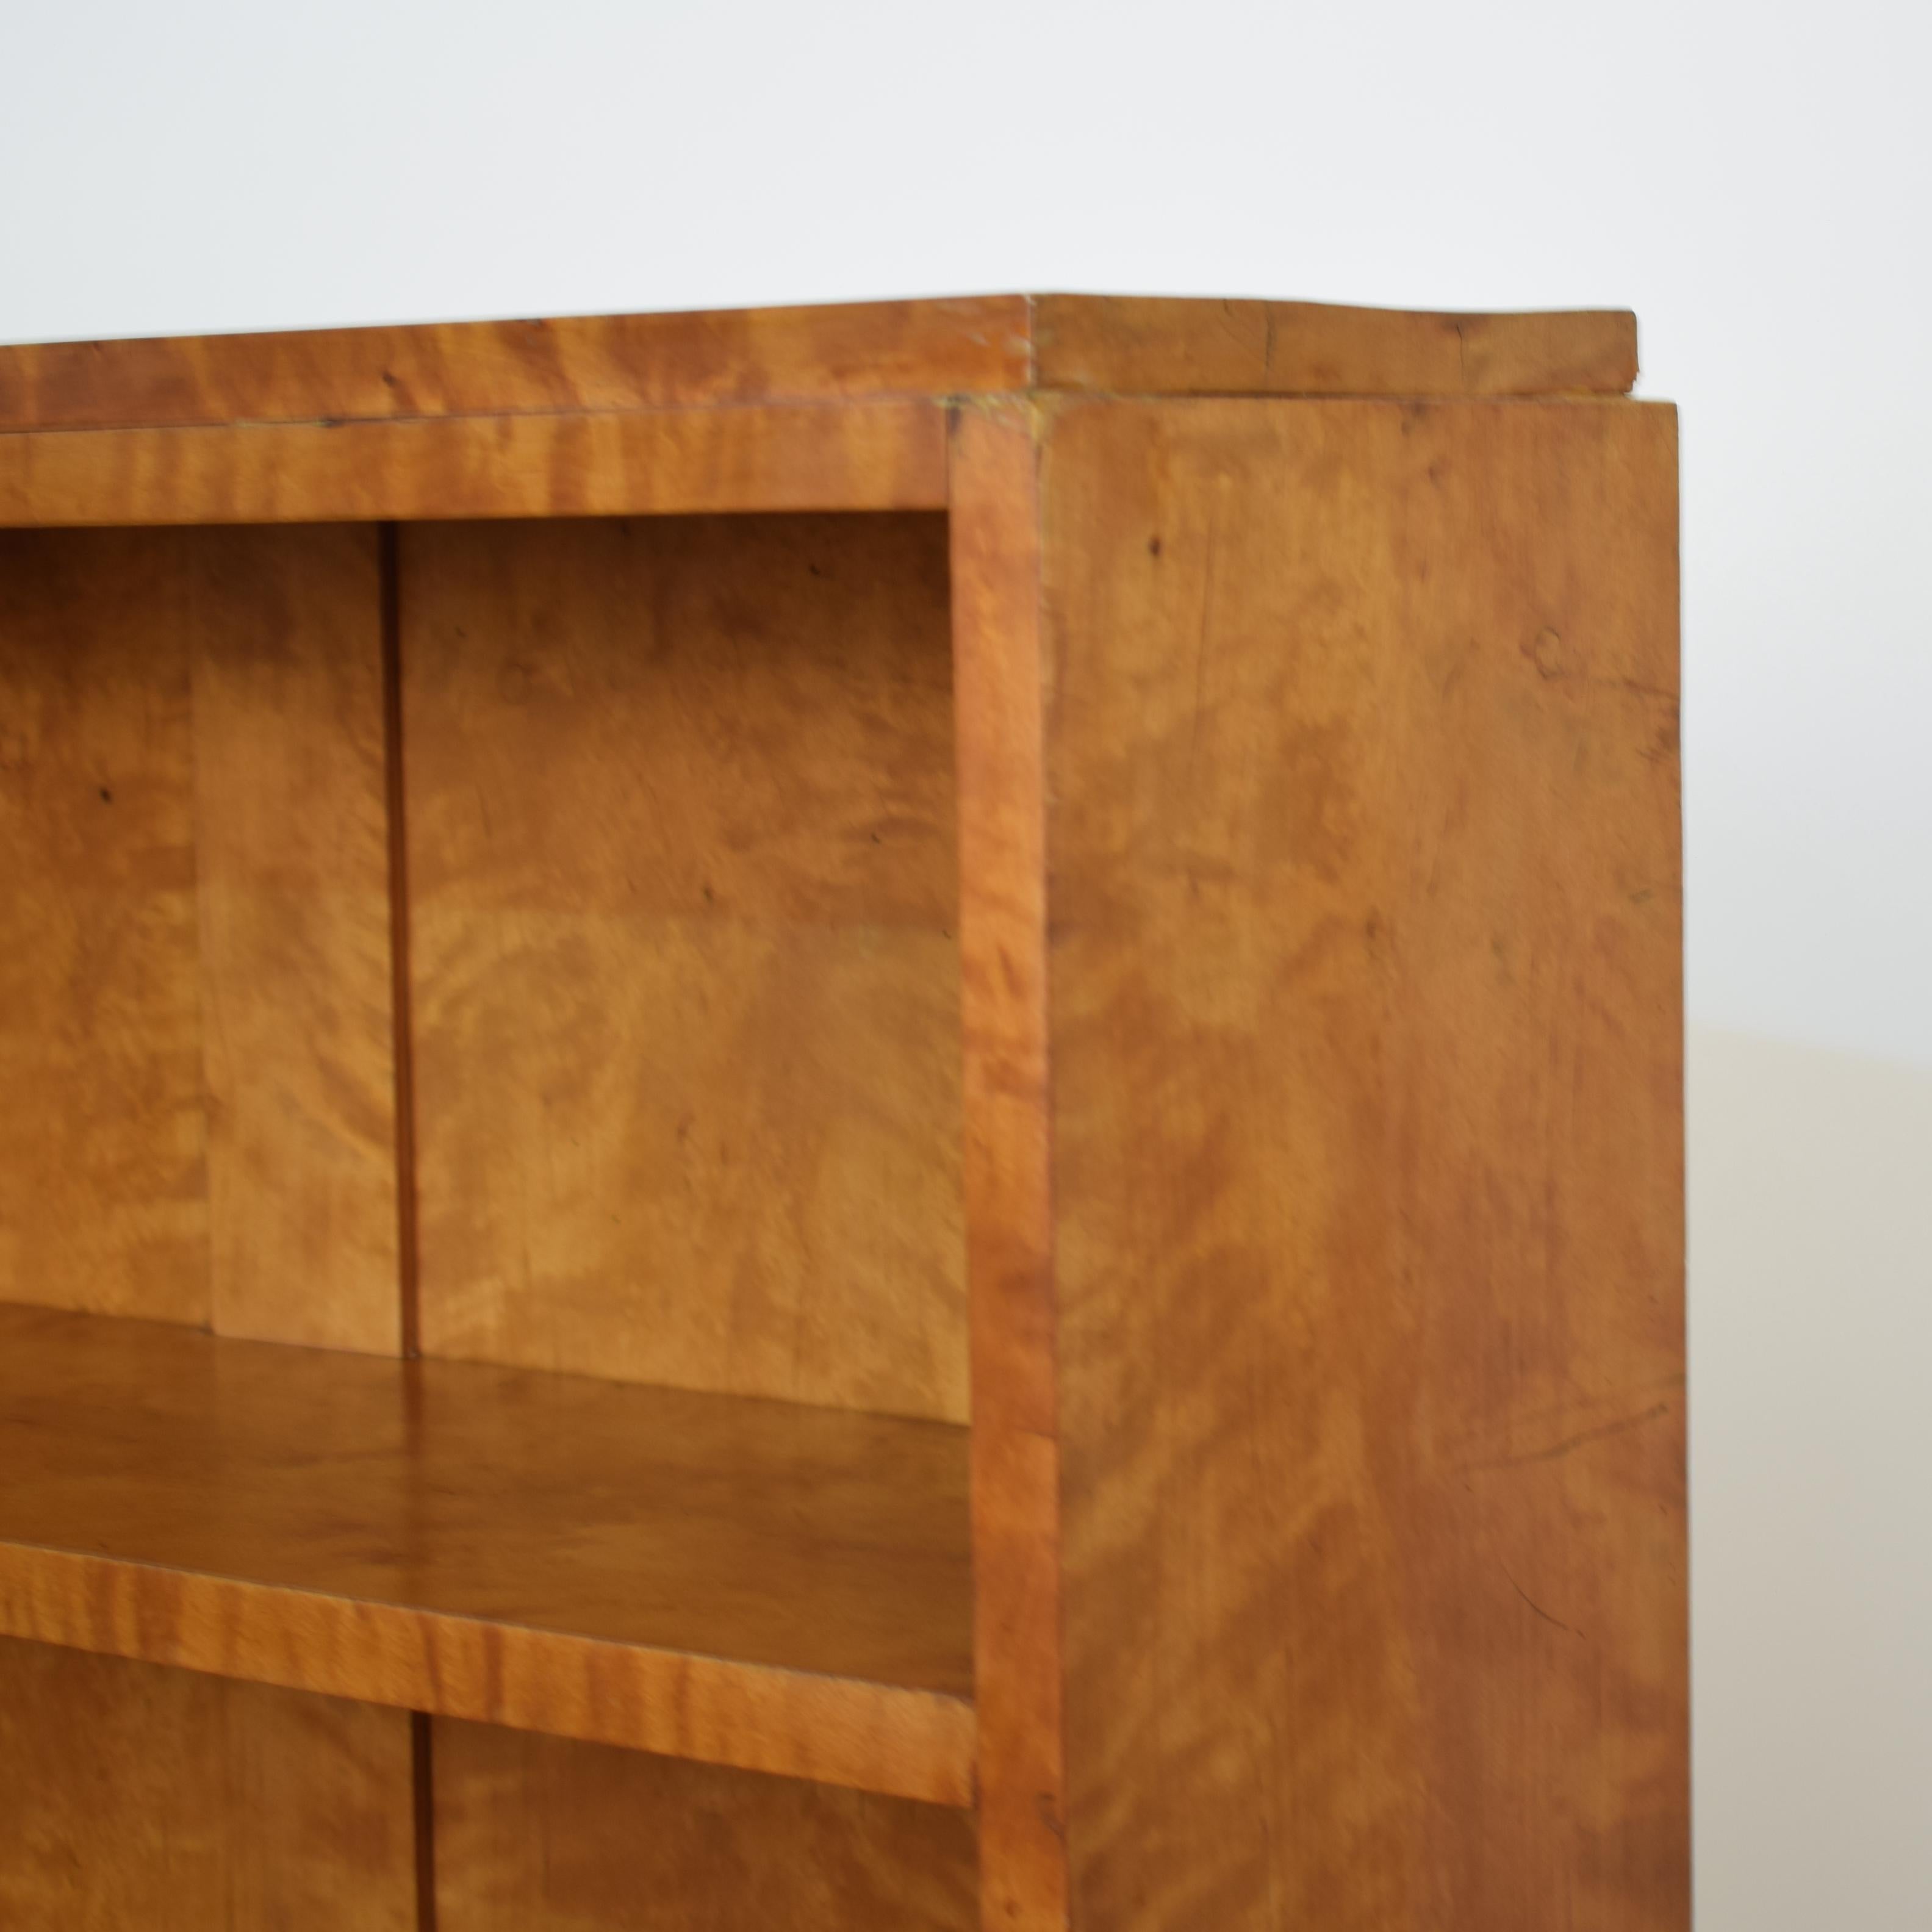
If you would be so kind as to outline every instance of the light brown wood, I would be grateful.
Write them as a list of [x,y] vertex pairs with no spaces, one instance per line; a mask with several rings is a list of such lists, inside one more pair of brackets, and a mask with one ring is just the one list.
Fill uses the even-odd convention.
[[412,1841],[409,1828],[407,1720],[400,1713],[0,1639],[0,1923],[22,1932],[262,1932],[416,1931]]
[[1400,314],[1288,303],[1050,296],[0,351],[1,523],[0,596],[0,1634],[68,1649],[0,1644],[0,1749],[34,1765],[88,1727],[8,1840],[14,1765],[0,1756],[0,1918],[121,1924],[388,1923],[396,1838],[413,1841],[417,1932],[872,1924],[1007,1932],[1685,1932],[1688,1906],[1674,418],[1621,400],[1636,368],[1630,316]]
[[438,1722],[434,1742],[438,1932],[970,1932],[977,1923],[974,1824],[968,1812],[479,1726]]
[[260,524],[390,520],[536,518],[688,512],[938,508],[944,504],[944,412],[931,403],[890,401],[835,406],[772,406],[598,414],[476,416],[405,421],[0,434],[0,526]]
[[0,535],[0,1294],[20,1299],[198,1323],[209,1316],[208,1231],[194,886],[192,709],[187,557],[180,541],[121,533]]
[[[0,831],[0,1034],[9,1101],[0,1128],[0,1294],[377,1348],[394,1346],[393,1205],[387,1123],[364,1120],[358,1074],[386,1053],[386,918],[380,826],[380,776],[366,757],[376,694],[357,682],[374,628],[358,606],[355,532],[12,532],[0,538],[0,660],[4,688]],[[0,1644],[0,1924],[75,1927],[404,1926],[413,1920],[406,1721],[400,1714],[10,1643]],[[32,1459],[0,1455],[0,1492],[12,1497],[34,1482]]]
[[389,1103],[388,928],[373,545],[366,532],[14,532],[0,539],[0,842],[9,889],[0,903],[0,1064],[12,1102],[0,1118],[0,1296],[62,1306],[157,1317],[279,1339],[393,1350],[396,1333],[393,1125]]
[[48,344],[0,348],[0,430],[543,413],[1009,390],[1027,382],[1030,328],[1027,298],[998,296],[953,299]]
[[964,1120],[963,1141],[972,1300],[973,1471],[976,1707],[980,1727],[983,1924],[1010,1932],[1048,1932],[1065,1923],[1067,1908],[1060,1636],[1059,1450],[1055,1376],[1048,1134],[1048,1044],[1039,504],[1036,413],[1027,404],[962,408],[954,421],[952,532],[957,699]]
[[374,532],[363,527],[208,532],[196,536],[191,598],[196,811],[194,855],[211,1209],[211,1325],[224,1334],[394,1353],[398,1347],[398,1254],[381,654]]
[[973,1746],[964,1432],[946,1426],[500,1369],[224,1341],[166,1325],[0,1307],[0,1634],[954,1804],[970,1802]]
[[944,524],[934,518],[843,518],[435,527],[404,532],[401,572],[423,1342],[430,1352],[963,1422],[968,1413],[959,1136],[957,908]]
[[892,397],[960,398],[1041,388],[1114,391],[1510,394],[1627,391],[1636,372],[1634,319],[1622,311],[1459,316],[1294,302],[1045,294],[733,311],[584,317],[0,347],[0,432],[586,412]]
[[1054,418],[1045,466],[1048,634],[1057,640],[1048,728],[1055,1255],[1064,1504],[1068,1826],[1076,1924],[1102,1932],[1287,1928],[1682,1928],[1688,1919],[1674,416],[1648,406],[1130,404],[1070,405]]
[[1349,394],[1426,397],[1624,394],[1638,373],[1635,317],[1620,311],[1486,315],[1417,313],[1294,302],[1042,296],[1034,303],[1035,380],[1041,389],[1174,394]]

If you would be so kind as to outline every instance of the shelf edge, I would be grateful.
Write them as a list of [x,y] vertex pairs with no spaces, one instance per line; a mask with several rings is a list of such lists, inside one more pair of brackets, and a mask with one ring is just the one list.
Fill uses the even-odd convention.
[[132,428],[0,431],[0,526],[14,527],[476,519],[749,512],[943,509],[946,500],[945,410],[923,400],[652,409],[646,410]]
[[970,1702],[949,1694],[803,1672],[208,1575],[40,1546],[0,1543],[0,1635],[144,1662],[968,1809],[974,1804],[976,1720]]

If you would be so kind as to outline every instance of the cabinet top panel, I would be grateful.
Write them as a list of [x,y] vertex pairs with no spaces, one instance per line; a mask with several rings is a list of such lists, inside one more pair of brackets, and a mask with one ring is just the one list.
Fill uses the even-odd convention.
[[1060,391],[1185,394],[1451,396],[1617,395],[1629,391],[1637,369],[1635,318],[1624,311],[1457,315],[1274,301],[1039,295],[0,346],[0,431],[404,418]]

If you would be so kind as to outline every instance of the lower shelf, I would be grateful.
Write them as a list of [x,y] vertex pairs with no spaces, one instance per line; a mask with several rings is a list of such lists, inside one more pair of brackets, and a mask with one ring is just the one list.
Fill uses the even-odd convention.
[[966,1432],[950,1426],[477,1365],[381,1358],[218,1339],[169,1325],[0,1305],[0,1634],[956,1806],[971,1803],[974,1760]]

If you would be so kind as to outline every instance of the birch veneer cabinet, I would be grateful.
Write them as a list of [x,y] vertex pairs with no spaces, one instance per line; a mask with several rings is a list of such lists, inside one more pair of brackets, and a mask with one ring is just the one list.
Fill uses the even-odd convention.
[[10,350],[0,365],[0,1926],[245,1932],[1647,1932],[1688,1919],[1674,415],[1635,401],[1628,316],[1453,318],[1267,304],[1040,298]]

